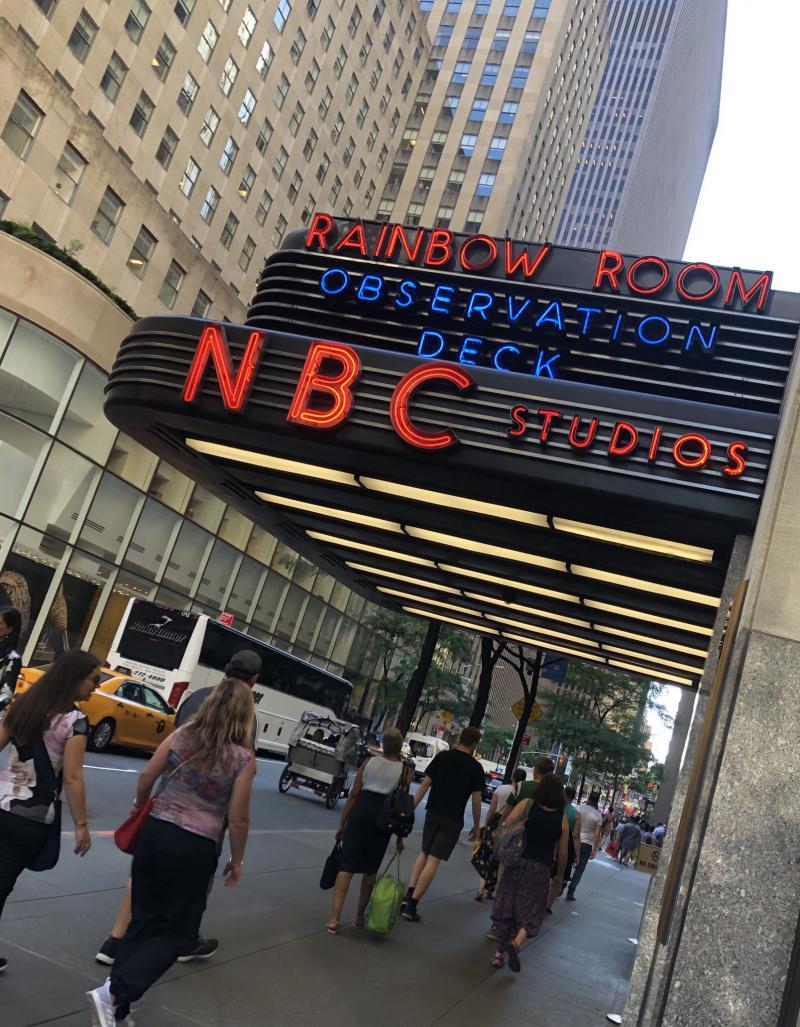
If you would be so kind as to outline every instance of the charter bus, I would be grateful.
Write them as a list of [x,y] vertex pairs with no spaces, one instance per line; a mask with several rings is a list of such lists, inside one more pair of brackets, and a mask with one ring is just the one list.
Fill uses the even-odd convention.
[[285,756],[293,729],[306,711],[342,719],[349,706],[353,686],[347,681],[272,646],[201,614],[178,610],[142,599],[131,599],[113,641],[107,660],[110,669],[137,677],[158,691],[170,706],[177,709],[185,695],[199,688],[218,683],[225,667],[235,653],[245,649],[256,650],[262,661],[262,672],[253,691],[257,724],[257,749]]

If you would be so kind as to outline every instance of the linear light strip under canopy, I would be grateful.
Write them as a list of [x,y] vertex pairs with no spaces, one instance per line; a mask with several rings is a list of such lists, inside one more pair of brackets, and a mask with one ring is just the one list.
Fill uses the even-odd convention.
[[[311,478],[351,487],[355,486],[409,500],[545,528],[551,528],[550,520],[546,514],[422,488],[373,477],[357,475],[337,469],[195,438],[186,438],[186,446],[196,452],[225,460],[261,467],[284,474]],[[661,538],[559,517],[554,517],[551,526],[559,531],[674,558],[710,564],[713,559],[713,550]]]

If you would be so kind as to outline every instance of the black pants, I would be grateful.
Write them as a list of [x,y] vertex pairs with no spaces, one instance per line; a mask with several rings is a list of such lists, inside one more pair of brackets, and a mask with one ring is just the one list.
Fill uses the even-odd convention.
[[218,850],[214,841],[189,832],[171,823],[150,817],[142,829],[132,863],[132,920],[120,945],[111,974],[111,990],[117,1002],[117,1017],[127,1015],[129,1004],[142,996],[174,963],[178,956],[192,949],[197,939],[211,881],[218,862]]
[[46,841],[50,828],[42,823],[30,820],[19,815],[0,810],[0,915],[6,900],[11,893],[20,874],[37,855]]
[[568,894],[573,895],[582,877],[588,863],[592,848],[592,844],[581,843],[577,866],[568,889]]

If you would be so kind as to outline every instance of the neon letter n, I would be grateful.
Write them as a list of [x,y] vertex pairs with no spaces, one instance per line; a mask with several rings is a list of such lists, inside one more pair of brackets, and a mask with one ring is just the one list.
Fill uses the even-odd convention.
[[219,325],[207,325],[201,335],[182,392],[183,402],[192,403],[197,399],[210,357],[215,370],[224,406],[231,411],[241,411],[246,403],[258,366],[266,338],[265,333],[257,331],[251,332],[238,369],[234,377],[230,352],[224,332]]

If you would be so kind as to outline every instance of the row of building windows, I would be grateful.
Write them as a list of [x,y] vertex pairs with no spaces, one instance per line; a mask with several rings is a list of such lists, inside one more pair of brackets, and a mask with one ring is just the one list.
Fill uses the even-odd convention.
[[[504,0],[501,17],[517,18],[521,7],[521,0]],[[487,16],[491,11],[493,0],[475,0],[472,12],[474,16],[483,17]],[[550,0],[536,0],[531,17],[538,20],[546,18],[550,7]],[[445,11],[449,14],[456,14],[460,13],[464,5],[462,0],[446,0]],[[430,12],[434,5],[435,0],[420,0],[420,7],[423,12]]]
[[[480,42],[483,31],[481,27],[468,28],[464,33],[457,34],[460,51],[476,50]],[[502,53],[506,51],[510,42],[512,34],[511,30],[499,29],[494,33],[490,47],[490,53]],[[530,29],[525,31],[521,45],[520,53],[531,54],[536,52],[541,36],[541,31],[537,29]],[[453,28],[449,26],[441,26],[434,37],[433,42],[434,50],[439,49],[444,50],[449,46],[453,33]]]
[[[438,206],[434,221],[435,227],[447,228],[451,225],[455,209],[453,205],[443,203]],[[403,224],[411,226],[418,226],[424,213],[426,203],[412,202],[408,206],[405,218],[401,219]],[[464,224],[464,230],[468,233],[474,233],[480,230],[485,211],[477,208],[470,208]],[[393,219],[395,203],[394,199],[383,199],[379,204],[375,220],[382,221],[388,221]],[[480,193],[476,190],[476,195],[488,195],[488,193]]]

